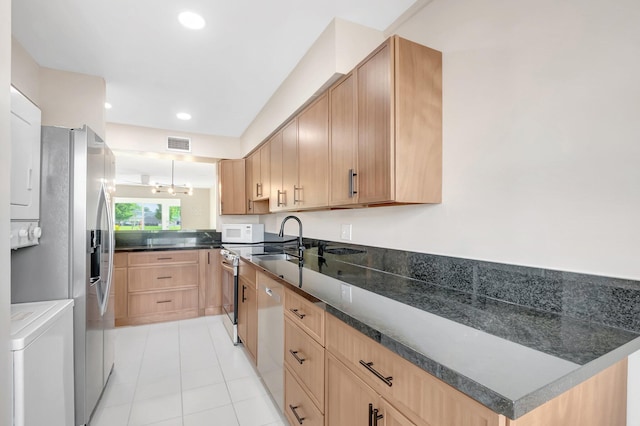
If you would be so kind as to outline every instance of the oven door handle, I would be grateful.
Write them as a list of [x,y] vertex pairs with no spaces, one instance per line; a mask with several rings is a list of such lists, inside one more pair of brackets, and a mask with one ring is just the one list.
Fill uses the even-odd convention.
[[221,263],[222,268],[233,275],[233,276],[237,276],[237,268],[230,264],[223,261]]

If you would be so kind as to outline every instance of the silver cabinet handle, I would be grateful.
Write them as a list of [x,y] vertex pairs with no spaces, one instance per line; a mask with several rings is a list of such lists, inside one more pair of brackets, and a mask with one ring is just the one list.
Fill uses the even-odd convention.
[[382,381],[388,386],[391,387],[393,378],[394,377],[390,376],[386,377],[379,372],[373,368],[373,362],[366,362],[360,359],[359,363],[372,373],[378,378]]
[[297,198],[297,193],[303,189],[303,187],[294,186],[294,198],[293,203],[295,204],[300,203],[303,201],[299,198]]
[[349,169],[349,198],[353,198],[357,193],[355,189],[355,178],[357,175],[357,173],[355,173],[354,169]]
[[[277,190],[277,207],[284,206],[286,206],[286,190],[284,191]],[[284,197],[282,197],[284,201],[281,201],[281,195]]]
[[306,359],[304,358],[302,358],[297,355],[300,352],[298,351],[289,350],[290,353],[301,366]]
[[302,319],[307,315],[305,314],[301,314],[298,309],[290,309],[290,311],[300,319]]
[[289,407],[290,408],[299,424],[302,425],[305,418],[299,416],[296,410],[300,407],[298,406],[294,406],[290,404]]

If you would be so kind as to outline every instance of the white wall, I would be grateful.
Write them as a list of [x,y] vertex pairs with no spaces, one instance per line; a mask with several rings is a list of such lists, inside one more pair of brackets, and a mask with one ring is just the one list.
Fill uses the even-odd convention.
[[242,156],[244,156],[265,139],[289,117],[323,87],[327,83],[336,78],[336,74],[343,74],[347,72],[377,46],[384,41],[383,33],[370,28],[335,18],[327,27],[277,90],[242,135]]
[[86,124],[95,131],[103,140],[105,136],[105,111],[104,106],[106,95],[106,84],[103,78],[99,77],[41,67],[39,74],[40,85],[39,90],[40,101],[38,105],[42,111],[42,125],[48,125],[68,127],[81,127]]
[[180,132],[169,130],[158,129],[114,123],[106,123],[107,142],[112,150],[116,150],[148,153],[171,154],[176,155],[181,153],[167,151],[166,146],[168,136],[186,137],[191,139],[192,152],[187,157],[228,158],[242,158],[241,142],[239,138],[205,135],[201,134]]
[[37,63],[18,41],[12,38],[11,53],[11,83],[36,105],[40,105],[40,67]]
[[[436,0],[398,28],[400,35],[443,51],[443,204],[309,213],[302,215],[307,236],[338,239],[340,223],[353,223],[353,242],[378,246],[621,277],[640,279],[640,225],[640,166],[640,86],[637,81],[640,70],[640,4],[628,0],[616,2],[571,0],[560,3],[550,0],[522,3],[497,0]],[[276,230],[275,218],[264,218],[270,231]]]
[[10,94],[9,89],[11,78],[11,0],[0,0],[0,150],[4,153],[0,157],[0,241],[4,241],[0,246],[0,424],[5,425],[12,424],[11,411],[11,367],[8,347],[10,324],[10,262],[9,229],[10,218],[9,213],[9,195],[10,145]]
[[[353,241],[363,244],[640,280],[640,83],[640,3],[629,0],[610,2],[602,0],[545,0],[518,2],[503,0],[435,0],[396,30],[399,35],[443,51],[443,201],[441,205],[392,207],[298,214],[304,223],[305,236],[339,240],[340,223],[353,223]],[[640,354],[631,359],[629,378],[629,425],[640,426],[640,413],[636,408],[640,399]],[[268,231],[276,232],[283,214],[262,217]],[[294,225],[287,232],[296,233]]]

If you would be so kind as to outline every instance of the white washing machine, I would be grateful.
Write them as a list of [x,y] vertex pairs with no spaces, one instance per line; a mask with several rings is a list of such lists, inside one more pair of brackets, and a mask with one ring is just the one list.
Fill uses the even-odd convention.
[[68,426],[74,424],[73,304],[73,299],[16,304],[11,305],[11,345],[13,364],[13,412],[14,426]]

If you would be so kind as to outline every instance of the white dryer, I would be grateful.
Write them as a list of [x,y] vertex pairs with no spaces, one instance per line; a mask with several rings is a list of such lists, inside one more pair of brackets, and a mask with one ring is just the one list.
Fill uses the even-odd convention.
[[68,426],[74,424],[73,308],[74,301],[73,299],[16,304],[11,305],[11,345],[13,364],[13,412],[14,426]]

